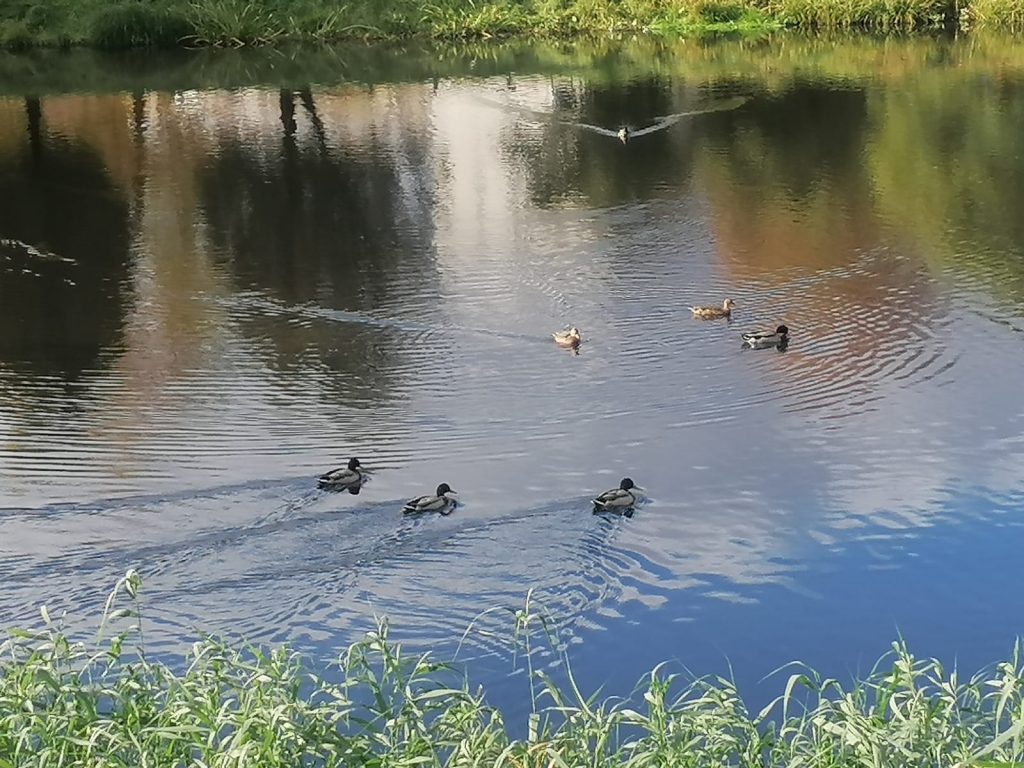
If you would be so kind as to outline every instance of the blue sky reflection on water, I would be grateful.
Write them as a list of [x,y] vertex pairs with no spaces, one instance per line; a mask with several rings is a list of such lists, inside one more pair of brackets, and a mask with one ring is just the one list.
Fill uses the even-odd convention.
[[[678,673],[684,681],[692,675],[719,675],[735,679],[748,707],[756,712],[779,694],[794,666],[768,674],[790,662],[801,662],[844,683],[868,673],[896,638],[903,638],[917,657],[934,656],[967,675],[1012,653],[1017,621],[1005,612],[1015,598],[1006,568],[1015,561],[1024,540],[1024,526],[1014,518],[1022,499],[1004,499],[1005,510],[979,524],[979,516],[990,514],[993,500],[982,493],[965,492],[951,497],[933,525],[896,537],[883,530],[869,532],[862,539],[824,549],[808,539],[788,563],[792,567],[787,578],[738,588],[736,584],[713,574],[699,574],[700,588],[653,590],[664,600],[657,606],[659,632],[651,633],[651,609],[636,601],[619,601],[610,612],[617,619],[599,627],[582,618],[572,630],[578,641],[567,648],[576,679],[587,681],[587,694],[601,686],[607,691],[626,693],[649,672],[652,658],[668,662],[664,673]],[[508,713],[526,718],[522,697],[528,685],[504,660],[485,660],[480,663],[495,677],[488,687],[492,700]]]

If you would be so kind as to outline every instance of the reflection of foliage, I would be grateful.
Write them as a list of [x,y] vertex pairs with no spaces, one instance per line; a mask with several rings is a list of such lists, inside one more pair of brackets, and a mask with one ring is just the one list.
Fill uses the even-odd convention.
[[947,73],[920,78],[913,91],[884,91],[878,95],[872,109],[885,116],[874,133],[869,158],[879,211],[896,225],[910,232],[924,247],[925,255],[941,269],[951,269],[987,284],[997,292],[1019,302],[1024,301],[1024,219],[1019,212],[1024,191],[1024,160],[1020,152],[1020,133],[1024,120],[1024,79],[967,77]]
[[397,209],[401,195],[396,170],[383,163],[384,152],[371,151],[372,159],[349,160],[297,148],[287,152],[268,169],[250,149],[230,142],[219,149],[217,162],[204,174],[204,210],[211,226],[214,244],[230,252],[236,280],[270,290],[285,302],[297,304],[319,298],[335,308],[354,310],[378,305],[388,288],[388,278],[407,245],[394,225],[402,215]]
[[856,89],[835,90],[826,84],[804,82],[778,97],[753,100],[734,114],[713,114],[701,119],[701,177],[710,194],[718,224],[720,244],[728,250],[727,258],[756,259],[757,267],[771,272],[792,267],[827,268],[847,260],[869,192],[862,168],[863,141],[869,118],[865,93]]
[[[912,78],[910,87],[860,88],[850,68],[846,89],[790,79],[790,90],[773,99],[756,99],[733,115],[712,115],[703,119],[702,179],[712,193],[721,243],[734,256],[756,247],[760,267],[770,270],[801,265],[818,269],[846,262],[853,248],[862,248],[878,236],[866,235],[863,227],[880,228],[867,217],[883,217],[893,231],[910,234],[927,260],[939,271],[953,270],[1016,302],[1024,301],[1024,220],[1017,211],[1024,188],[1024,165],[1018,148],[1020,127],[1024,122],[1024,76],[990,75],[995,40],[980,39],[967,46],[934,43],[912,72],[898,66],[885,79]],[[883,63],[888,43],[874,50]],[[907,42],[909,52],[919,44]]]
[[0,158],[0,238],[5,244],[0,247],[0,358],[46,372],[59,372],[72,378],[99,363],[102,353],[116,344],[120,337],[124,312],[123,284],[127,278],[129,236],[127,203],[112,185],[98,156],[80,144],[41,134],[39,101],[26,99],[29,142]]
[[[201,174],[202,205],[212,241],[222,258],[230,260],[230,273],[241,288],[258,288],[290,308],[308,304],[350,312],[376,312],[386,305],[398,276],[422,281],[428,264],[415,261],[427,252],[422,243],[429,242],[431,201],[418,194],[414,200],[404,192],[393,149],[371,136],[358,153],[330,150],[322,133],[308,146],[300,145],[292,133],[295,124],[289,108],[294,94],[282,92],[283,139],[281,153],[270,158],[261,150],[229,140],[218,148],[216,161]],[[352,397],[354,382],[362,396],[377,397],[386,383],[384,362],[399,341],[396,330],[374,329],[355,323],[322,323],[298,328],[257,318],[248,329],[275,346],[273,365],[281,368],[301,364],[301,358],[312,355],[318,365],[355,374],[339,384]],[[421,189],[429,190],[424,147],[414,142],[400,150]],[[321,125],[307,90],[299,96],[313,116],[314,126]]]
[[865,95],[859,90],[839,90],[809,82],[801,82],[777,98],[754,100],[734,116],[708,115],[702,119],[710,146],[723,145],[719,157],[726,158],[733,173],[748,188],[768,188],[778,185],[795,200],[808,196],[823,178],[850,180],[859,172],[862,135],[866,124]]

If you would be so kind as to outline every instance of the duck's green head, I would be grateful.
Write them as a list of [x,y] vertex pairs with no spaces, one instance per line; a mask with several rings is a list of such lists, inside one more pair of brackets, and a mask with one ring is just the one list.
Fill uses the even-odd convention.
[[631,478],[627,477],[622,479],[620,483],[620,489],[628,491],[635,487],[635,485]]
[[440,497],[448,493],[455,493],[447,483],[441,483],[436,490],[436,495]]

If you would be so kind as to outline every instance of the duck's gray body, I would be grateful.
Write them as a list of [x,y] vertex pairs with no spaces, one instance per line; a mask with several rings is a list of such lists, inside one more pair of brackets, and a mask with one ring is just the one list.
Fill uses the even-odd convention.
[[581,339],[580,333],[575,326],[565,331],[561,331],[551,334],[556,344],[562,347],[571,348],[575,349],[579,346]]
[[403,514],[414,514],[426,512],[437,512],[443,515],[448,515],[455,509],[458,503],[456,493],[445,483],[439,485],[435,494],[417,497],[407,502],[403,508]]
[[628,478],[624,478],[621,482],[619,487],[605,492],[593,499],[594,508],[598,511],[624,511],[630,509],[636,504],[643,499],[641,489]]
[[366,479],[358,459],[352,458],[347,466],[332,470],[318,477],[318,485],[321,489],[342,490],[358,489]]
[[788,329],[785,325],[781,325],[773,332],[755,332],[742,334],[744,344],[750,347],[755,348],[777,347],[788,343]]

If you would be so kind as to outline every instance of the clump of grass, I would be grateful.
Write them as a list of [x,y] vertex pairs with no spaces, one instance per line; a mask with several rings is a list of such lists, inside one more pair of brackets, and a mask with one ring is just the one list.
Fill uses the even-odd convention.
[[193,34],[193,28],[184,14],[167,7],[158,6],[150,2],[134,1],[104,7],[94,19],[91,36],[93,43],[100,48],[113,49],[171,47]]
[[949,0],[768,0],[764,7],[765,12],[787,26],[816,30],[850,29],[855,28],[879,31],[908,31],[942,26],[950,15],[952,6]]
[[190,3],[187,17],[194,31],[188,39],[189,43],[199,46],[228,47],[258,46],[272,43],[285,32],[284,25],[273,10],[247,0],[197,0]]
[[284,648],[233,647],[208,637],[195,643],[177,671],[145,656],[138,598],[139,575],[130,570],[107,599],[100,638],[92,646],[72,641],[42,608],[42,631],[10,630],[0,649],[0,765],[44,765],[51,768],[129,766],[168,768],[189,765],[226,766],[452,766],[643,768],[650,766],[736,766],[740,768],[875,766],[1012,766],[1024,759],[1024,664],[1019,643],[1011,659],[965,681],[933,660],[917,660],[900,642],[866,679],[847,688],[802,667],[790,675],[780,696],[760,713],[748,712],[733,682],[719,677],[688,681],[655,667],[630,698],[616,700],[585,696],[566,663],[566,682],[561,685],[533,665],[535,633],[567,662],[552,619],[527,601],[509,631],[514,646],[525,653],[531,710],[526,738],[511,738],[502,717],[462,676],[451,686],[454,669],[422,654],[409,654],[391,638],[386,620],[339,655],[337,683],[311,673],[296,654]]
[[964,3],[960,11],[960,22],[963,27],[976,26],[1002,27],[1018,30],[1024,29],[1024,0],[972,0],[968,3]]
[[356,34],[378,37],[383,34],[380,28],[369,25],[349,22],[350,13],[347,4],[329,9],[318,9],[304,14],[288,16],[284,34],[288,37],[300,40],[310,40],[320,42],[330,42],[350,37]]
[[730,2],[726,0],[707,0],[698,4],[695,10],[700,19],[710,24],[737,22],[744,15],[745,9],[743,5],[737,2]]
[[522,6],[497,4],[467,0],[464,2],[443,2],[439,4],[428,3],[423,6],[420,22],[427,28],[429,36],[439,39],[450,40],[475,40],[509,36],[525,31],[530,25],[530,16]]
[[69,35],[67,31],[70,13],[69,9],[61,4],[61,0],[45,3],[14,0],[5,4],[0,1],[0,48],[17,50],[42,44],[52,44]]
[[19,19],[0,25],[0,48],[4,48],[12,50],[22,50],[33,46],[35,41],[35,37],[32,31],[24,21]]

